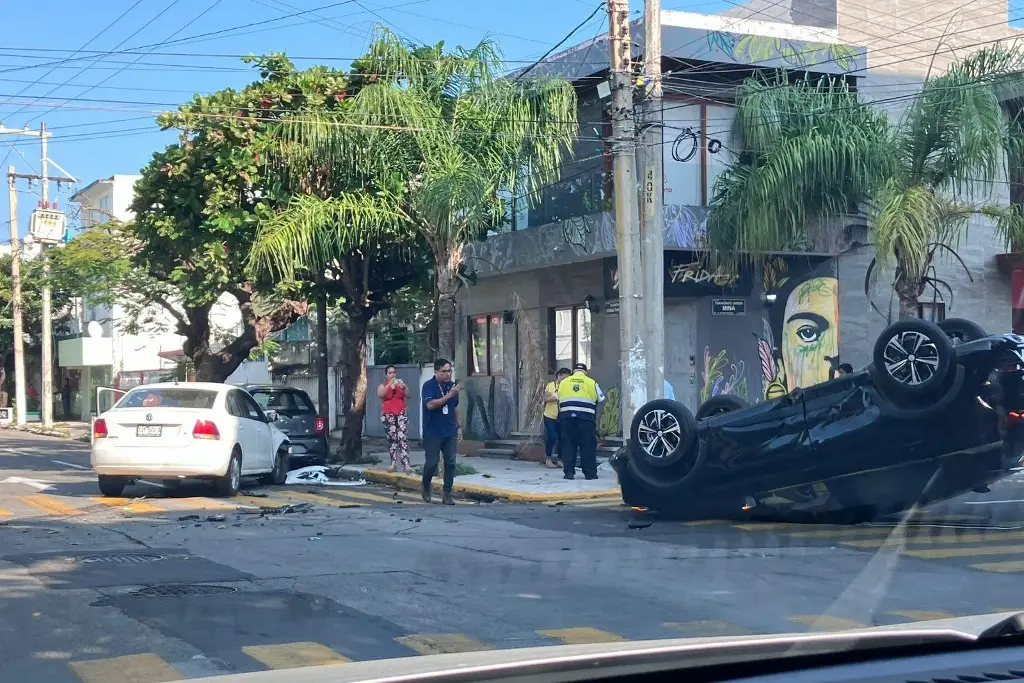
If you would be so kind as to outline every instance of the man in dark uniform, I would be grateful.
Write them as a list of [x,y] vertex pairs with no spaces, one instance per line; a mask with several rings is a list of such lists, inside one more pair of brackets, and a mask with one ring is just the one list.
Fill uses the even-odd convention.
[[430,504],[432,479],[443,458],[443,504],[454,505],[452,494],[456,463],[457,445],[463,436],[457,413],[461,385],[452,381],[452,365],[444,358],[434,361],[434,377],[424,383],[421,390],[422,404],[422,427],[425,462],[422,479],[422,499]]
[[558,386],[559,421],[561,429],[560,455],[562,454],[564,479],[574,479],[577,454],[579,454],[581,465],[585,478],[589,480],[598,479],[596,456],[597,441],[596,418],[598,404],[604,400],[604,395],[596,381],[587,375],[587,366],[583,363],[574,364],[574,373],[560,382]]

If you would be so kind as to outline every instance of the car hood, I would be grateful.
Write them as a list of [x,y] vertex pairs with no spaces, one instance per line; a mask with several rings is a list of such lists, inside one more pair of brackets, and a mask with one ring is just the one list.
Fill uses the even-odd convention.
[[506,679],[562,681],[679,667],[690,667],[820,653],[930,643],[969,643],[1015,618],[1011,612],[989,614],[827,633],[806,633],[671,639],[579,645],[551,646],[399,658],[191,679],[192,683],[329,683],[438,681],[442,679],[456,683]]

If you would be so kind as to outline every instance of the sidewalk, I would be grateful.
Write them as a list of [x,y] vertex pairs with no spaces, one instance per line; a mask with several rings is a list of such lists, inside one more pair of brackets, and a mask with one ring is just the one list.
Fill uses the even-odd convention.
[[91,439],[91,423],[78,421],[74,422],[54,422],[52,430],[48,430],[43,427],[41,422],[29,422],[21,428],[13,423],[4,426],[4,428],[13,431],[22,431],[42,435],[74,440],[89,443]]
[[[561,468],[551,470],[536,462],[464,456],[460,454],[456,464],[474,468],[478,473],[456,476],[453,492],[458,495],[488,502],[497,500],[513,503],[553,502],[615,497],[621,496],[616,476],[609,463],[601,463],[598,468],[599,480],[585,480],[579,471],[575,480],[564,480]],[[421,492],[421,475],[387,471],[391,458],[386,451],[370,453],[380,459],[380,465],[346,465],[345,469],[359,471],[366,481],[393,486],[404,491]],[[411,450],[410,459],[413,469],[424,465],[424,450]],[[434,477],[435,492],[440,490],[442,479],[440,472]]]

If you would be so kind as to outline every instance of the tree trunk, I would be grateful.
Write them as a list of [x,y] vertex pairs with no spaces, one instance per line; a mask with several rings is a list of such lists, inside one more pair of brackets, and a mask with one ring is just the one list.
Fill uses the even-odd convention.
[[446,359],[453,363],[455,362],[456,330],[457,321],[455,299],[441,296],[438,300],[437,313],[438,357]]
[[898,316],[900,320],[911,319],[915,319],[919,317],[918,310],[918,297],[921,290],[920,283],[910,282],[901,277],[898,277],[894,286],[898,299]]
[[343,462],[356,462],[362,458],[362,444],[363,424],[366,412],[366,392],[367,388],[366,357],[367,332],[371,316],[360,306],[345,307],[348,320],[342,331],[342,375],[344,407],[344,417],[339,454]]
[[[320,417],[325,420],[329,431],[331,423],[330,412],[329,369],[328,344],[327,295],[321,289],[317,294],[316,311],[315,339],[316,349],[315,366],[318,383],[317,397]],[[322,278],[317,278],[322,285]]]

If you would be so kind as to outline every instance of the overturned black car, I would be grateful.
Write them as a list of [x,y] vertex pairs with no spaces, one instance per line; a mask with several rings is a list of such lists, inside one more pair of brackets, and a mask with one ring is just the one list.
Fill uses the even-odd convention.
[[682,404],[668,399],[651,400],[634,415],[627,444],[612,459],[625,503],[676,518],[701,518],[746,514],[846,523],[860,522],[972,491],[983,491],[1020,463],[1024,449],[1024,337],[1012,334],[988,335],[971,320],[949,319],[937,324],[915,319],[896,322],[885,329],[875,344],[872,363],[867,369],[789,393],[781,398],[750,405],[738,397],[724,395],[711,398],[694,415]]

